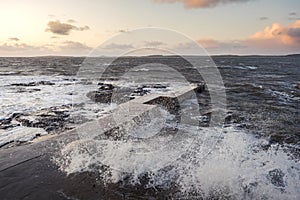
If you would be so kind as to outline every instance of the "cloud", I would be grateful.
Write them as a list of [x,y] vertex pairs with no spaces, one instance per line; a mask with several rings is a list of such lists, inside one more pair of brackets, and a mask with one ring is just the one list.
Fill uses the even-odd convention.
[[47,27],[46,31],[51,32],[55,34],[62,35],[69,35],[72,30],[82,31],[91,29],[88,26],[78,27],[71,24],[66,23],[62,23],[58,20],[54,21],[49,21],[47,25],[48,25],[48,29]]
[[10,41],[19,41],[21,39],[14,37],[9,38]]
[[64,35],[69,35],[70,31],[72,30],[76,30],[76,26],[74,26],[70,24],[65,23],[61,23],[61,22],[57,20],[58,21],[52,21],[48,22],[48,28],[45,30],[51,32],[55,34]]
[[197,41],[203,48],[208,49],[232,49],[243,48],[245,47],[243,43],[242,42],[238,40],[228,41],[220,41],[212,39],[201,39]]
[[[188,55],[198,54],[203,55],[201,54],[206,55],[206,52],[209,52],[211,54],[227,54],[230,52],[239,52],[246,49],[246,46],[239,41],[221,41],[213,39],[202,38],[194,42],[180,42],[173,46],[171,49],[176,52],[180,52],[181,54]],[[203,50],[200,49],[204,48],[203,49]]]
[[116,32],[120,33],[128,33],[128,30],[121,29]]
[[79,42],[69,41],[65,41],[56,45],[52,44],[47,44],[36,46],[31,45],[24,43],[8,43],[0,44],[0,54],[3,56],[27,56],[48,55],[87,55],[92,49],[92,48],[84,44]]
[[55,52],[55,54],[62,55],[88,55],[91,51],[93,48],[83,43],[72,41],[64,41],[58,46]]
[[145,46],[150,47],[157,47],[165,45],[165,43],[158,41],[145,41]]
[[70,19],[66,22],[71,23],[76,23],[76,21],[72,19]]
[[254,0],[152,0],[152,1],[160,3],[174,3],[179,2],[184,4],[186,8],[203,8],[214,7],[220,4],[236,3],[240,3],[245,2],[252,1]]
[[88,51],[92,50],[92,48],[84,44],[79,42],[69,41],[64,41],[60,47],[61,49],[66,50],[73,50]]
[[261,17],[258,19],[263,21],[264,20],[268,20],[270,18],[266,17]]
[[300,38],[300,28],[290,28],[287,32],[287,33],[290,37],[299,38]]
[[16,52],[23,53],[37,51],[43,51],[48,48],[43,47],[30,45],[23,43],[13,43],[15,44],[3,43],[5,44],[0,44],[0,52],[12,52],[18,53]]
[[[300,19],[291,24],[286,26],[282,25],[278,23],[275,23],[270,26],[265,27],[265,29],[257,32],[244,39],[232,41],[220,41],[212,39],[201,39],[197,42],[202,46],[209,52],[215,54],[233,53],[234,54],[280,54],[295,53],[300,53]],[[184,47],[181,43],[181,47],[188,48],[187,43]]]
[[111,43],[109,44],[104,46],[103,49],[115,50],[119,50],[130,49],[135,48],[130,44],[121,44]]
[[221,42],[218,41],[213,39],[202,39],[198,40],[198,42],[202,47],[207,48],[216,48],[221,46]]
[[260,44],[265,46],[266,47],[274,46],[275,44],[280,45],[282,45],[300,47],[300,20],[298,20],[293,23],[287,26],[284,26],[278,23],[275,23],[270,26],[268,26],[262,31],[257,32],[251,36],[246,40],[250,43],[252,43],[258,45]]
[[89,26],[85,25],[87,26],[79,27],[78,27],[74,30],[84,31],[85,30],[89,30],[90,29]]
[[291,12],[289,13],[288,14],[288,19],[292,21],[299,20],[300,18],[297,17],[297,13],[295,12]]
[[299,20],[300,20],[300,18],[298,17],[296,12],[290,12],[289,15],[288,19],[292,21]]

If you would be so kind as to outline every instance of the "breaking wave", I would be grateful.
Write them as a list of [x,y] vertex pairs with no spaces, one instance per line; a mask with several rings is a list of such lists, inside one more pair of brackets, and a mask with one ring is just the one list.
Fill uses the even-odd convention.
[[298,199],[300,185],[299,176],[300,164],[298,159],[294,158],[286,146],[270,145],[267,140],[252,135],[232,127],[221,128],[201,127],[183,125],[178,128],[181,141],[175,139],[173,134],[160,134],[150,139],[139,140],[135,139],[117,140],[78,140],[64,147],[60,155],[54,158],[60,169],[68,174],[95,171],[99,172],[99,178],[105,183],[115,183],[122,182],[134,186],[143,186],[143,188],[157,188],[165,190],[175,187],[178,192],[174,194],[174,198],[198,199],[216,197],[216,198],[243,199]]

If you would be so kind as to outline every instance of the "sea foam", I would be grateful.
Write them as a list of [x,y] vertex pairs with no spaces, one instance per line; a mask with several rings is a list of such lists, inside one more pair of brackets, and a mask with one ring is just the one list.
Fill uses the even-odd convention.
[[[241,199],[299,199],[299,190],[300,186],[299,177],[300,164],[298,160],[292,158],[287,147],[276,145],[269,145],[267,140],[256,137],[233,127],[219,128],[206,127],[201,128],[193,126],[183,125],[178,127],[180,137],[174,140],[176,136],[168,134],[161,134],[149,139],[138,140],[134,139],[118,140],[89,140],[81,139],[62,147],[61,154],[53,159],[59,165],[61,170],[68,174],[90,171],[100,172],[99,178],[106,183],[116,183],[129,180],[127,184],[134,185],[141,185],[145,188],[161,188],[166,190],[175,185],[179,191],[174,198],[206,198],[214,196],[222,198]],[[146,183],[141,180],[147,175],[148,179]]]

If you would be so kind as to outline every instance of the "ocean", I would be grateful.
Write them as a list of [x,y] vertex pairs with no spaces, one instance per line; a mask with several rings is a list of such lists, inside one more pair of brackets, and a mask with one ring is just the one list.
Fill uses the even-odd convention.
[[[184,111],[161,111],[169,130],[181,130],[173,134],[182,134],[189,146],[169,144],[172,133],[160,133],[152,139],[138,140],[134,139],[118,140],[100,140],[101,151],[92,156],[85,152],[78,151],[77,147],[62,147],[62,153],[52,158],[52,162],[59,167],[60,171],[68,175],[92,173],[98,174],[89,177],[90,182],[95,181],[96,185],[92,193],[75,190],[60,191],[66,199],[86,199],[100,196],[94,195],[98,187],[108,187],[108,197],[114,199],[125,196],[129,199],[290,199],[300,199],[300,120],[299,116],[300,100],[300,55],[290,56],[212,56],[212,60],[220,74],[226,97],[222,105],[226,110],[221,126],[211,126],[212,113],[220,111],[213,109],[212,91],[207,86],[205,81],[216,76],[205,77],[180,57],[168,56],[125,57],[121,58],[48,57],[0,58],[0,152],[27,145],[42,137],[59,135],[63,132],[75,129],[83,124],[113,113],[119,104],[144,95],[170,92],[188,84],[201,84],[206,88],[198,94],[196,99],[186,100],[185,105],[197,105],[197,115],[191,116],[197,120],[198,126],[178,123],[177,119]],[[175,159],[157,169],[151,169],[159,160],[168,160],[181,146],[184,150]],[[190,57],[194,64],[206,68],[207,57]],[[157,152],[148,156],[137,156],[131,153],[133,150],[143,152],[150,149]],[[157,127],[158,121],[154,121],[147,129],[137,130],[135,134],[146,130],[146,135]],[[168,146],[167,150],[158,148],[159,144]]]

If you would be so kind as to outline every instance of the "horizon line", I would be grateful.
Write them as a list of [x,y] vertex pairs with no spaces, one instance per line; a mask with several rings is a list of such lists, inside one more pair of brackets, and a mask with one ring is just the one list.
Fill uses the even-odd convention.
[[141,55],[121,56],[103,56],[105,55],[96,56],[76,55],[42,55],[22,56],[0,56],[0,58],[29,58],[48,57],[75,57],[73,58],[80,57],[101,58],[107,58],[126,57],[170,57],[181,56],[200,57],[206,57],[204,56],[213,57],[231,56],[246,57],[260,57],[258,56],[265,57],[277,57],[296,56],[300,56],[300,53],[293,53],[289,54],[222,54],[202,55],[189,54],[185,55],[161,55],[157,54]]

